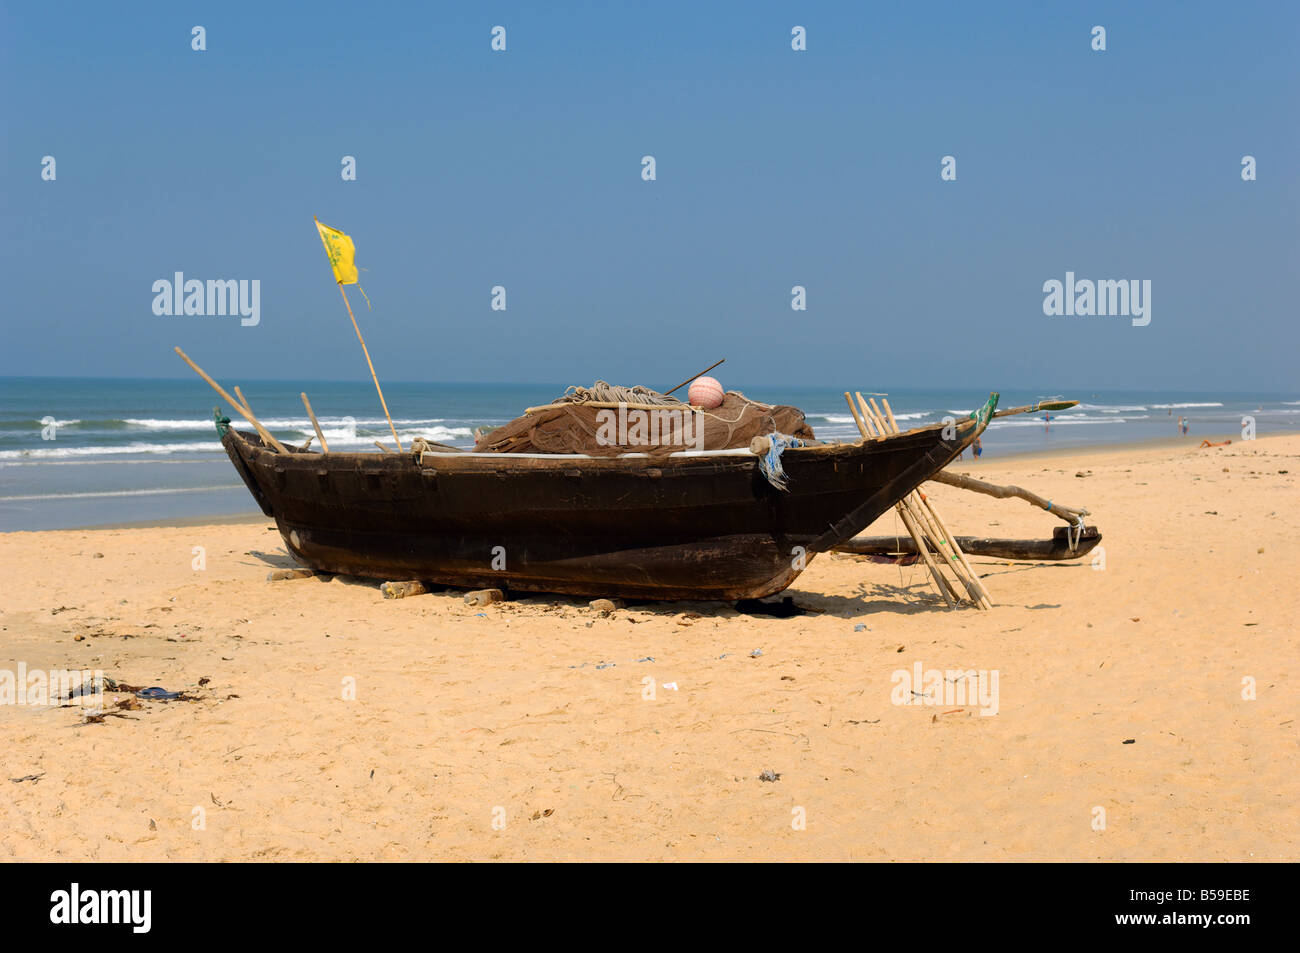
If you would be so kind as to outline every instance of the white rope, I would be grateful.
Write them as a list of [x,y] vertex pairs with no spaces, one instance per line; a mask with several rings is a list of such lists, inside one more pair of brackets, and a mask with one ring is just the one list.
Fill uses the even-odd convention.
[[569,386],[562,397],[556,399],[553,403],[577,403],[596,402],[646,404],[658,406],[669,406],[680,405],[684,402],[673,396],[661,394],[643,385],[637,385],[630,387],[610,384],[602,380],[596,380],[590,388],[579,386]]

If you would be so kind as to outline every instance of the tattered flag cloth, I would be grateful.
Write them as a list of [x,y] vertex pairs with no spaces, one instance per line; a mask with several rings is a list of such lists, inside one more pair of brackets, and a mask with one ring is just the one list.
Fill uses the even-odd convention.
[[356,284],[358,280],[358,272],[354,261],[355,253],[354,243],[350,236],[339,230],[330,227],[316,220],[317,227],[338,284]]

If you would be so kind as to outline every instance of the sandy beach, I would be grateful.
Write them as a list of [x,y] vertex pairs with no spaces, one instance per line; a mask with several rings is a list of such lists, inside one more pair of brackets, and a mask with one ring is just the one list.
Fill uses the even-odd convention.
[[[385,601],[374,584],[338,577],[266,582],[269,570],[293,566],[270,522],[0,534],[0,670],[99,669],[120,683],[187,691],[194,700],[144,701],[89,724],[77,706],[0,705],[0,858],[7,860],[1041,860],[1282,861],[1300,857],[1297,716],[1300,602],[1293,567],[1300,437],[1287,434],[1206,449],[1184,442],[957,463],[952,469],[1088,508],[1104,535],[1102,560],[1038,564],[973,559],[995,601],[993,611],[946,610],[920,566],[901,568],[843,555],[820,555],[786,594],[810,612],[787,619],[745,615],[719,604],[636,605],[601,618],[580,599],[529,597],[474,609],[455,591]],[[998,501],[930,483],[926,489],[956,534],[1046,538],[1060,522],[1019,500]],[[967,703],[895,705],[896,673],[934,670],[997,673],[996,714]],[[869,534],[902,531],[891,512]]]

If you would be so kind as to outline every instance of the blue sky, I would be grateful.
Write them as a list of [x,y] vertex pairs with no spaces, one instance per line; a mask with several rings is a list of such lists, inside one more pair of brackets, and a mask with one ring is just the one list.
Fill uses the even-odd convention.
[[[0,374],[174,377],[186,373],[170,349],[177,343],[218,376],[365,379],[365,365],[312,225],[312,215],[353,235],[373,311],[351,293],[381,378],[446,381],[675,381],[725,356],[723,378],[800,385],[1016,387],[1295,391],[1300,230],[1300,5],[1288,3],[748,4],[310,4],[222,4],[4,4],[0,16],[4,329]],[[260,279],[261,324],[243,328],[235,317],[154,316],[152,283],[179,270],[188,277]],[[1153,320],[1043,316],[1043,283],[1071,270],[1081,278],[1150,279]],[[491,27],[506,26],[507,52],[490,51]],[[1256,156],[1258,181],[1241,181],[1241,156]],[[808,311],[791,311],[791,286],[807,288]],[[807,27],[808,51],[790,50],[793,25]],[[957,181],[940,181],[942,156],[956,156]],[[489,309],[492,286],[506,286],[507,311]],[[357,181],[340,179],[342,156],[357,157]],[[207,51],[190,50],[193,25],[206,27]],[[1089,48],[1095,24],[1107,28],[1107,51]],[[641,158],[656,157],[657,181],[641,180]],[[57,180],[41,180],[42,156],[56,157]]]

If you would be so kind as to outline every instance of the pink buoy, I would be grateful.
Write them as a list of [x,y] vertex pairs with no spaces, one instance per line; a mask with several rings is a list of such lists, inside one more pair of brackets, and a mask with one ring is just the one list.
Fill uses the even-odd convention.
[[704,376],[696,379],[689,385],[688,400],[691,405],[708,409],[718,408],[724,401],[724,392],[720,383],[713,377]]

